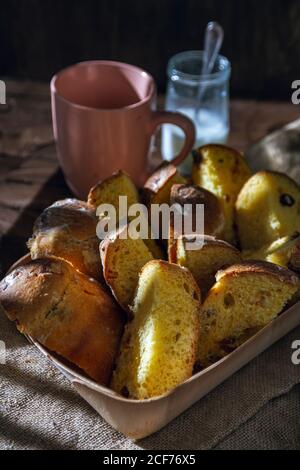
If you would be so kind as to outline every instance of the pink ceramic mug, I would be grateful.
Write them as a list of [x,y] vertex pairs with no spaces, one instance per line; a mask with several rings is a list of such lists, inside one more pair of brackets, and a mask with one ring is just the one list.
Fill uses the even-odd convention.
[[148,175],[148,155],[152,135],[161,123],[170,123],[178,126],[185,132],[185,143],[179,155],[175,156],[173,163],[178,166],[192,149],[195,133],[193,123],[182,114],[170,112],[154,111],[156,96],[155,82],[148,73],[137,67],[119,62],[105,61],[89,61],[77,64],[61,71],[51,80],[51,92],[53,125],[59,160],[69,186],[77,196],[84,198],[90,189],[96,182],[109,176],[120,169],[126,171],[133,179],[137,185],[143,184]]

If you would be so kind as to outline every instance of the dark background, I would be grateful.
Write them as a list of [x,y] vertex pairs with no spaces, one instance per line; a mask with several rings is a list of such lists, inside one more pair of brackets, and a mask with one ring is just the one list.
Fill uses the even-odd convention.
[[251,98],[290,99],[291,81],[300,78],[300,0],[294,0],[20,0],[2,0],[0,4],[0,72],[2,76],[47,80],[58,70],[75,62],[88,59],[111,59],[124,61],[141,66],[154,75],[160,91],[164,91],[166,82],[166,63],[171,55],[182,50],[199,49],[202,45],[204,28],[207,22],[213,19],[219,21],[225,29],[225,40],[222,52],[232,61],[233,73],[231,85],[232,95]]

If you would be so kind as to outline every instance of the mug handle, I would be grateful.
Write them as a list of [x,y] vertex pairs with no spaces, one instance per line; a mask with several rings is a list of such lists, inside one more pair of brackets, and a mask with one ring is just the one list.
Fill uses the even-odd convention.
[[191,119],[182,114],[177,112],[163,111],[153,111],[151,116],[149,128],[150,133],[153,134],[158,126],[166,123],[175,125],[181,128],[185,134],[185,141],[182,149],[178,155],[174,157],[174,159],[169,162],[176,166],[178,166],[187,156],[192,149],[195,141],[195,128],[194,124]]

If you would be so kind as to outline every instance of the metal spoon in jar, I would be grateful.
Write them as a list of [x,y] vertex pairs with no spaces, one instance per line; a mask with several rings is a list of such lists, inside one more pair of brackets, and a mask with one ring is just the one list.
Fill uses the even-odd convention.
[[[224,34],[223,28],[217,22],[212,21],[207,24],[204,40],[203,62],[201,72],[201,76],[209,75],[213,69],[218,55],[223,42]],[[198,114],[205,91],[205,85],[200,83],[198,93],[196,111],[196,116]]]

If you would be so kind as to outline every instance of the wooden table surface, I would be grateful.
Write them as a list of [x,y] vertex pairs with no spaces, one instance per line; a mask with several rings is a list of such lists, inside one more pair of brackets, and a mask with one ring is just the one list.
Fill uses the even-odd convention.
[[[42,209],[59,199],[71,196],[71,192],[66,185],[57,161],[51,125],[51,118],[49,88],[48,84],[6,80],[7,90],[7,105],[0,105],[0,277],[4,274],[10,265],[21,256],[26,253],[26,241],[31,234],[33,222]],[[263,137],[268,133],[300,117],[300,109],[290,103],[246,101],[234,99],[231,103],[231,132],[228,144],[243,151],[250,145]]]

